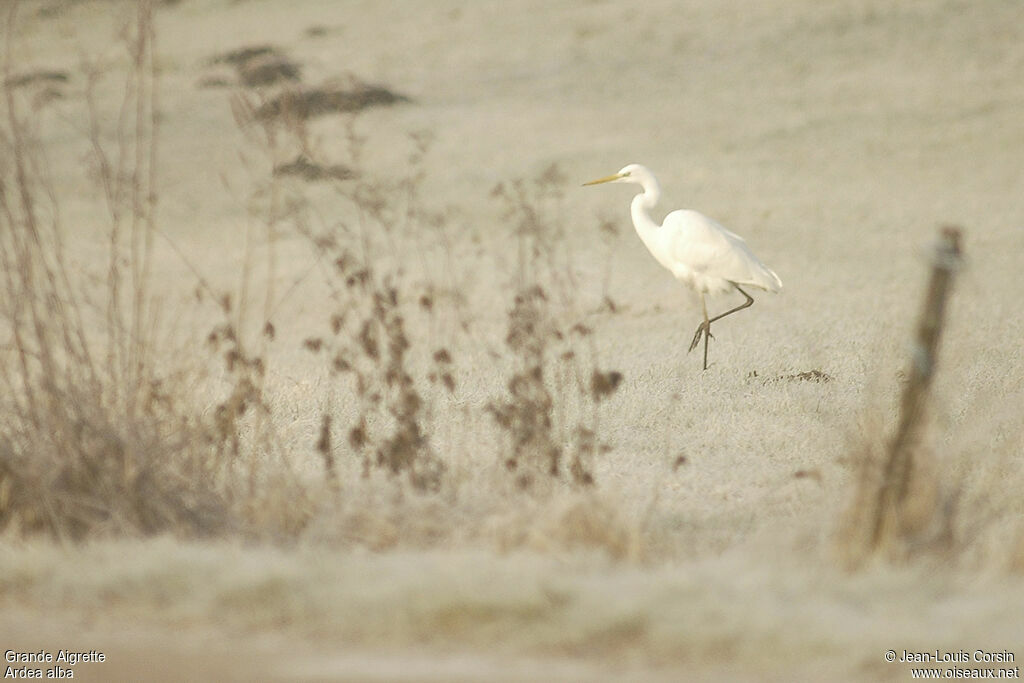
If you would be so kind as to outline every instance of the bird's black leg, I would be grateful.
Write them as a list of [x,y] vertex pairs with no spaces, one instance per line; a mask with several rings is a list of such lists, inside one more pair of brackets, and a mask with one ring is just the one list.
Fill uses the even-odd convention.
[[734,283],[733,286],[745,297],[746,301],[742,304],[721,314],[709,319],[707,313],[705,299],[703,293],[701,295],[702,305],[704,316],[704,320],[698,327],[695,333],[689,349],[691,352],[700,342],[702,334],[704,338],[704,364],[703,369],[707,370],[707,356],[708,340],[713,337],[710,332],[710,324],[731,314],[744,309],[752,305],[754,301],[744,290]]
[[701,293],[701,300],[704,317],[704,321],[699,325],[695,332],[690,345],[689,344],[688,352],[692,352],[697,347],[700,342],[705,330],[709,330],[710,323],[708,318],[705,299],[703,293]]
[[699,345],[702,335],[704,340],[704,359],[703,357],[704,370],[707,370],[707,361],[708,341],[712,336],[710,332],[710,322],[707,311],[705,296],[701,292],[701,298],[704,321],[698,326],[688,351],[691,351]]
[[710,322],[707,318],[706,310],[705,313],[705,333],[704,338],[703,361],[703,370],[707,371],[707,360],[709,340],[711,338],[710,327]]
[[709,323],[716,321],[738,311],[739,311],[751,306],[754,302],[753,298],[737,285],[733,283],[734,288],[741,293],[745,297],[746,301],[742,304],[710,319]]

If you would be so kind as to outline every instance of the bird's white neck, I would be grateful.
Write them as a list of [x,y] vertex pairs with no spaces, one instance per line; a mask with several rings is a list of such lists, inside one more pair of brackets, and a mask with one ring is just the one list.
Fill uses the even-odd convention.
[[635,196],[631,203],[631,215],[636,231],[643,242],[649,246],[659,225],[651,217],[650,212],[660,199],[661,192],[657,181],[653,178],[647,178],[643,183],[643,192]]

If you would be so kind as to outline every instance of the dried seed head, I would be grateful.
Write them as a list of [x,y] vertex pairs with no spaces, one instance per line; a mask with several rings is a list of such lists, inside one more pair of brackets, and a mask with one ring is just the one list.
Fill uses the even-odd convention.
[[331,435],[330,431],[331,421],[331,415],[327,413],[322,414],[321,428],[319,438],[316,445],[316,450],[325,455],[329,453],[331,448]]
[[361,450],[366,444],[368,440],[366,430],[365,421],[361,420],[359,424],[358,424],[349,431],[348,439],[349,445],[355,450]]
[[578,485],[585,486],[593,485],[594,481],[592,474],[584,467],[582,459],[578,456],[573,458],[569,469],[574,482]]
[[350,371],[352,367],[348,360],[344,358],[340,351],[333,359],[332,368],[337,372],[345,372]]
[[357,271],[351,275],[346,280],[346,285],[351,288],[356,285],[364,285],[370,280],[370,272],[365,268]]
[[564,185],[567,181],[567,177],[557,162],[549,165],[542,173],[538,179],[538,185],[545,187]]
[[359,341],[365,354],[371,359],[376,360],[379,358],[379,346],[377,338],[376,329],[373,320],[367,320],[364,323],[358,336]]
[[624,377],[620,372],[614,371],[603,373],[595,369],[591,378],[591,394],[595,401],[614,393]]
[[812,469],[808,470],[798,470],[794,472],[793,477],[799,479],[811,479],[819,483],[822,483],[822,475],[818,469]]
[[548,455],[549,468],[548,472],[550,476],[557,478],[559,476],[561,455],[562,455],[561,449],[557,446],[551,445],[548,450],[547,457]]

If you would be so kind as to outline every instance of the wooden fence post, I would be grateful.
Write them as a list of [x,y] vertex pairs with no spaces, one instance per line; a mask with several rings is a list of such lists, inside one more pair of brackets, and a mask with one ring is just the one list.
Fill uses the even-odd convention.
[[923,415],[931,382],[935,371],[937,349],[944,321],[947,299],[951,290],[953,276],[961,261],[961,232],[958,227],[943,227],[933,256],[930,280],[917,328],[912,351],[909,376],[901,398],[899,419],[896,432],[889,446],[876,503],[871,548],[876,550],[884,539],[888,520],[895,523],[899,520],[913,474],[912,446]]

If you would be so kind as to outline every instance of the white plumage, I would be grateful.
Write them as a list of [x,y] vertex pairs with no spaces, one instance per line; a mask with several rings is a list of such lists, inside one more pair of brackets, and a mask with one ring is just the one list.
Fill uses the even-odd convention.
[[[660,187],[653,173],[643,165],[629,164],[615,174],[586,183],[590,185],[611,182],[639,183],[644,190],[631,201],[631,215],[637,233],[655,259],[677,279],[700,295],[704,320],[697,329],[690,347],[691,352],[704,338],[704,369],[707,370],[707,352],[711,323],[752,304],[753,300],[740,286],[749,286],[777,293],[783,287],[780,278],[755,256],[742,238],[701,213],[690,210],[676,210],[668,215],[662,225],[658,225],[649,214],[660,198]],[[734,289],[742,294],[747,302],[712,318],[708,318],[705,295],[728,292]]]

